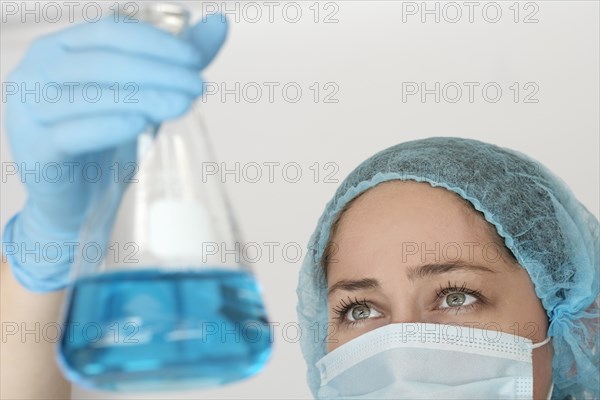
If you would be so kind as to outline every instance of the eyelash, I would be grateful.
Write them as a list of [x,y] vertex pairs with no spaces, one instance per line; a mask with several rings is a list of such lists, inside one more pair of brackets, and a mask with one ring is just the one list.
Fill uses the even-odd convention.
[[346,316],[351,309],[356,306],[361,305],[368,307],[373,307],[367,302],[366,298],[362,300],[358,300],[355,296],[353,300],[349,295],[347,301],[347,303],[345,299],[341,299],[338,305],[332,309],[335,314],[336,314],[335,318],[341,322],[351,326],[363,322],[363,320],[353,321],[347,320]]
[[439,311],[445,312],[449,312],[456,311],[456,315],[460,312],[465,312],[470,311],[475,308],[487,303],[488,299],[483,295],[481,291],[475,289],[471,289],[467,286],[466,282],[459,286],[456,283],[452,284],[449,280],[446,286],[440,285],[440,289],[436,291],[436,304],[445,296],[452,293],[463,293],[474,297],[478,300],[471,304],[464,306],[454,307],[438,308]]
[[[455,311],[456,313],[469,311],[488,302],[488,299],[483,295],[481,291],[475,289],[471,289],[467,286],[466,282],[459,286],[448,281],[447,285],[445,286],[440,285],[440,289],[435,291],[436,295],[436,305],[445,296],[452,293],[463,293],[475,297],[477,301],[466,306],[439,308],[436,309],[446,313]],[[349,295],[346,302],[346,299],[341,299],[337,306],[333,308],[333,312],[336,314],[335,319],[348,325],[354,325],[362,322],[365,320],[351,321],[347,320],[346,316],[353,307],[360,305],[367,307],[373,307],[365,298],[361,300],[355,297],[352,299]]]

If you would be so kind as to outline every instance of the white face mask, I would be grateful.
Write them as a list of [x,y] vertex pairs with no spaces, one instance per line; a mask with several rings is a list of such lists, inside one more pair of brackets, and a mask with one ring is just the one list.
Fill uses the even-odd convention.
[[420,323],[399,323],[385,326],[361,335],[327,354],[316,365],[321,375],[321,386],[316,397],[331,399],[342,398],[389,399],[533,399],[533,381],[532,350],[549,342],[550,338],[534,345],[526,338],[492,330],[486,330],[463,326]]

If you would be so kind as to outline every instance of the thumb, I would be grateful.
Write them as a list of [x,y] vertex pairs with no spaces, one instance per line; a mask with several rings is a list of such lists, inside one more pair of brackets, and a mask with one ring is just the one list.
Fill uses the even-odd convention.
[[190,28],[188,35],[189,39],[200,52],[202,56],[201,68],[205,68],[214,58],[223,44],[226,38],[228,29],[228,23],[225,15],[217,13],[204,16],[199,22]]

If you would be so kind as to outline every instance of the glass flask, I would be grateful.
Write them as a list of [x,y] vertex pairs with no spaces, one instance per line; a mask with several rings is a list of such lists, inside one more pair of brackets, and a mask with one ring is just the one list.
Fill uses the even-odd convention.
[[[254,375],[262,369],[270,355],[272,339],[259,285],[249,264],[243,261],[239,230],[220,177],[216,173],[212,146],[197,102],[186,115],[152,128],[130,143],[102,154],[110,170],[94,186],[100,200],[92,207],[80,235],[67,297],[63,309],[63,333],[59,343],[58,360],[63,371],[70,380],[89,388],[123,391],[167,390],[221,385]],[[190,15],[185,8],[177,5],[152,3],[141,10],[142,19],[174,34],[184,35]]]

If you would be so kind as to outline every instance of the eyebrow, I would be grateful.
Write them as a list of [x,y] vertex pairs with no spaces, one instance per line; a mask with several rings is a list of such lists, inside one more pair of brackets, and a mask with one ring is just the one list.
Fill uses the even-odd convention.
[[[416,280],[444,274],[452,272],[463,271],[479,273],[496,273],[498,272],[481,265],[458,262],[450,263],[437,263],[427,264],[417,267],[411,267],[407,268],[407,277],[412,281]],[[378,280],[373,278],[365,278],[355,280],[343,279],[332,285],[328,290],[328,297],[337,291],[342,290],[351,292],[368,289],[376,289],[380,288],[380,284]]]
[[472,264],[461,262],[452,262],[448,263],[437,263],[427,264],[417,267],[407,267],[407,276],[412,281],[451,272],[464,271],[478,273],[484,272],[485,273],[496,273],[496,271],[484,266],[476,264]]
[[379,281],[373,278],[365,278],[363,279],[353,280],[343,279],[337,282],[331,286],[328,290],[328,297],[332,295],[336,291],[340,290],[349,291],[357,291],[367,289],[376,289],[380,288]]

